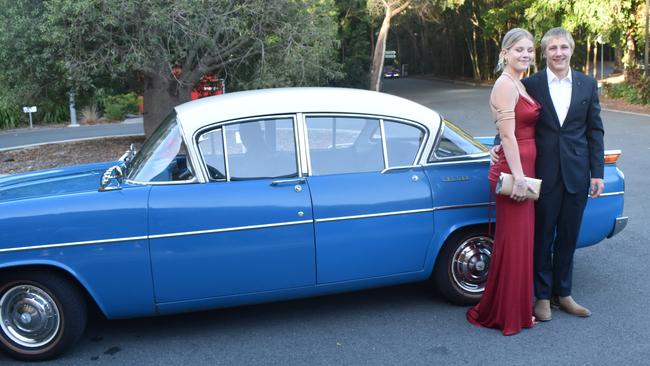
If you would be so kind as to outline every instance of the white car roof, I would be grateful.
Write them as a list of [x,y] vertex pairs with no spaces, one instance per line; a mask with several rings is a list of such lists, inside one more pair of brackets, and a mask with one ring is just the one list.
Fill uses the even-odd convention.
[[175,109],[179,120],[185,133],[191,134],[198,129],[209,124],[242,118],[277,114],[308,113],[354,113],[367,114],[398,118],[419,122],[429,128],[434,134],[439,127],[441,118],[435,111],[409,100],[389,94],[359,89],[318,87],[301,87],[297,88],[286,88],[266,89],[238,92],[204,98],[179,105]]

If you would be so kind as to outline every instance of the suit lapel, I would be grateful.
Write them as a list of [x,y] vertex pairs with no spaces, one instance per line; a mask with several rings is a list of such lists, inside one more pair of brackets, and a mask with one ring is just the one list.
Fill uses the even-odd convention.
[[580,78],[580,74],[576,73],[571,69],[572,77],[572,88],[570,105],[563,126],[569,121],[572,113],[578,104],[579,102],[579,98],[578,93],[582,88],[583,84],[583,80]]
[[538,73],[537,88],[541,91],[539,95],[541,100],[538,100],[541,105],[551,112],[548,113],[553,117],[556,127],[559,128],[560,126],[559,119],[552,100],[548,84],[548,78],[547,73],[545,68],[544,70]]

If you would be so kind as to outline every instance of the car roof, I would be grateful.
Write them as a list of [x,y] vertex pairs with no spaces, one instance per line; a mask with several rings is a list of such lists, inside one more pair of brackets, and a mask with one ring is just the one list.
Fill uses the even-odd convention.
[[343,113],[366,114],[404,119],[422,123],[432,131],[436,131],[440,123],[440,116],[435,111],[409,100],[389,94],[360,89],[320,87],[297,87],[295,88],[285,88],[265,89],[237,92],[204,98],[179,105],[175,109],[179,120],[185,133],[191,133],[209,124],[250,117],[281,114],[306,113]]

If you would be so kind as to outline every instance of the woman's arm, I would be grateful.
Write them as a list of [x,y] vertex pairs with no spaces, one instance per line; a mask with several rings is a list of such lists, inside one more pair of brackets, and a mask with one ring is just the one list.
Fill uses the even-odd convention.
[[492,107],[496,113],[496,126],[498,130],[502,148],[507,162],[509,166],[514,179],[514,185],[512,193],[510,197],[515,200],[520,201],[524,199],[528,186],[526,182],[521,163],[517,141],[515,135],[515,114],[514,109],[519,97],[519,94],[514,83],[506,78],[499,78],[495,83],[490,98]]

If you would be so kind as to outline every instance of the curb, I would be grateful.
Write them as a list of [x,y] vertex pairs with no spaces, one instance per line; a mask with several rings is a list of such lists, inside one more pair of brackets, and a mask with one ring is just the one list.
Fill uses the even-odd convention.
[[632,115],[645,117],[649,117],[650,119],[650,114],[646,113],[635,112],[625,111],[613,109],[605,108],[601,108],[602,111],[612,112],[619,113],[627,114]]
[[0,152],[21,149],[36,147],[45,145],[65,143],[84,141],[96,140],[109,138],[128,137],[133,137],[144,136],[144,134],[126,134],[122,135],[116,135],[100,136],[81,138],[65,140],[44,142],[40,143],[31,144],[18,146],[14,146],[5,148],[0,148]]

